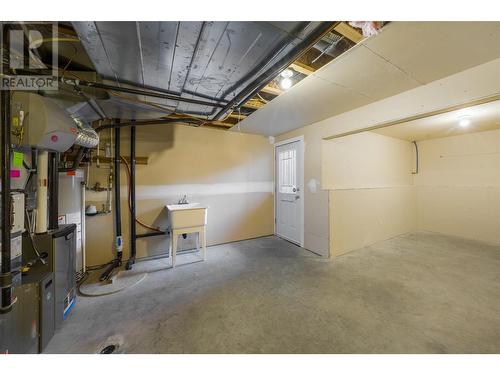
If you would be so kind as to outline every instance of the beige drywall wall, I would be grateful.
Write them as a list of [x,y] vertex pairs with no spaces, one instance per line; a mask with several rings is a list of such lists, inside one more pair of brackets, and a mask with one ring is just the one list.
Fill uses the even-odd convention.
[[419,175],[415,175],[415,181],[417,192],[417,221],[419,229],[432,231],[500,244],[500,130],[495,130],[422,141],[418,143],[420,159]]
[[[148,165],[138,165],[136,178],[137,218],[165,229],[167,220],[165,204],[175,203],[186,193],[190,202],[198,202],[208,205],[207,243],[211,245],[273,234],[273,149],[267,138],[261,136],[235,133],[213,129],[164,124],[166,125],[137,127],[137,156],[149,156]],[[87,217],[87,261],[89,265],[101,264],[114,258],[113,242],[114,238],[113,216],[109,215]],[[142,257],[167,252],[169,236],[137,239],[137,256]],[[124,247],[124,259],[129,257],[129,213],[126,199],[127,193],[125,167],[122,167],[121,182]],[[103,163],[100,169],[93,166],[91,170],[90,185],[98,181],[105,186],[108,169]],[[96,204],[99,210],[106,197],[106,193],[87,192],[87,204]],[[129,129],[122,129],[122,155],[129,155]],[[180,246],[187,248],[195,246],[194,238],[180,239]],[[147,231],[138,226],[138,234]]]
[[[500,94],[500,58],[492,61],[402,93],[329,118],[312,124],[306,124],[302,127],[275,137],[277,141],[299,136],[304,136],[305,146],[305,170],[304,175],[306,184],[313,179],[318,182],[319,188],[314,191],[306,187],[305,194],[304,218],[305,222],[305,247],[313,251],[324,254],[328,254],[330,225],[328,219],[329,196],[328,191],[323,190],[321,178],[321,144],[324,138],[355,130],[365,129],[378,124],[469,102],[475,100]],[[332,102],[327,105],[336,105]]]
[[416,223],[415,190],[414,186],[400,186],[396,187],[378,188],[335,190],[330,190],[330,232],[332,257],[338,256],[359,248],[370,245],[383,240],[416,230]]
[[413,151],[411,142],[369,132],[367,132],[322,142],[322,178],[324,187],[329,190],[330,251],[332,256],[337,256],[358,248],[414,230],[416,226],[415,190],[412,185]]
[[410,142],[370,132],[365,132],[328,141],[322,142],[322,174],[323,188],[328,190],[339,189],[372,188],[406,186],[413,184],[411,171],[413,160],[413,149]]

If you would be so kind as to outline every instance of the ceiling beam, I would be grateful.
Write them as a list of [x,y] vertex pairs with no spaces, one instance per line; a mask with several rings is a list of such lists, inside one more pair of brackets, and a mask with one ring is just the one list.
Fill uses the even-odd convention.
[[265,104],[260,101],[255,99],[250,99],[250,100],[243,104],[243,107],[254,109],[259,109],[263,107],[264,105]]
[[362,33],[345,22],[340,22],[339,24],[334,27],[334,30],[345,37],[349,39],[355,43],[359,43],[363,38],[363,37]]
[[290,69],[291,68],[297,72],[303,74],[307,76],[315,72],[317,70],[316,69],[310,66],[305,64],[298,61],[296,61],[290,65]]
[[233,126],[234,125],[233,123],[218,121],[209,121],[211,122],[207,122],[206,125],[210,125],[220,127],[229,128]]
[[234,112],[228,116],[228,118],[241,119],[243,119],[247,117],[247,115],[235,113]]
[[282,94],[283,91],[277,88],[270,85],[267,85],[260,91],[274,95],[278,95]]

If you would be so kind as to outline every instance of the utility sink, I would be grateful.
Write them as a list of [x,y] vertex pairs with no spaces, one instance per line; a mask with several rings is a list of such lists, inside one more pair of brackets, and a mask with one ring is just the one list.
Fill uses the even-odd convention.
[[208,207],[199,203],[190,203],[186,204],[176,204],[166,205],[168,212],[168,218],[171,229],[187,228],[205,226],[207,223],[207,211]]

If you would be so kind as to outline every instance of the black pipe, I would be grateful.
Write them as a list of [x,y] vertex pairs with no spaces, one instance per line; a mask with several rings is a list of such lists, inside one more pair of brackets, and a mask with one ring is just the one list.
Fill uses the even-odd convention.
[[85,147],[80,146],[80,147],[74,160],[71,166],[72,167],[60,168],[59,167],[59,172],[67,172],[74,171],[79,168],[79,165],[85,156],[87,152],[89,149]]
[[48,157],[48,195],[49,199],[48,218],[48,229],[53,230],[58,228],[58,213],[59,173],[58,165],[59,163],[59,152],[49,152]]
[[37,163],[38,151],[36,148],[32,148],[31,151],[31,169],[35,174],[37,170]]
[[[10,90],[2,90],[0,93],[1,97],[0,102],[2,114],[0,135],[1,147],[1,185],[2,189],[1,194],[1,221],[2,261],[0,279],[1,300],[0,303],[0,314],[9,312],[12,308],[12,285],[11,262],[11,205],[10,182],[11,137],[11,95]],[[3,61],[1,74],[5,74],[9,72],[10,59],[9,29],[8,25],[2,25],[3,37],[2,46],[3,54],[1,57]],[[7,69],[2,69],[6,65]]]
[[130,162],[131,166],[130,177],[130,237],[131,255],[127,263],[126,268],[128,270],[132,269],[132,265],[135,263],[136,253],[136,239],[137,241],[136,232],[136,190],[135,192],[136,184],[135,176],[136,168],[136,130],[135,126],[131,126],[130,131]]
[[105,271],[101,274],[100,279],[100,281],[104,281],[109,279],[114,269],[120,267],[121,263],[121,261],[117,258],[116,258],[109,264]]
[[[181,93],[145,84],[141,84],[139,85],[135,82],[121,78],[112,77],[107,75],[101,75],[102,79],[110,81],[114,81],[122,85],[127,85],[135,88],[157,92],[179,97]],[[182,93],[192,96],[210,100],[214,100],[212,96],[204,94],[189,90],[183,90]],[[218,98],[218,103],[222,104],[226,104],[228,102],[225,100],[219,100]]]
[[93,82],[82,80],[78,80],[60,77],[61,82],[75,87],[76,88],[83,86],[88,87],[101,89],[145,96],[158,98],[195,104],[216,107],[223,108],[225,105],[219,102],[211,102],[203,100],[188,98],[175,95],[168,94],[141,89],[137,89],[117,86],[95,82]]
[[163,119],[146,120],[138,122],[133,121],[121,123],[115,123],[104,125],[99,126],[94,129],[97,133],[107,129],[112,129],[128,127],[133,126],[158,125],[169,123],[191,123],[199,125],[204,121],[201,119],[169,118]]
[[[114,130],[115,145],[114,156],[114,189],[115,201],[114,199],[115,207],[115,231],[117,237],[122,235],[121,226],[121,213],[120,178],[120,128],[116,127]],[[121,258],[121,252],[119,252],[118,257]]]
[[[100,277],[100,281],[108,280],[114,269],[121,266],[122,254],[121,246],[122,247],[121,215],[120,178],[120,128],[118,125],[114,130],[115,145],[114,150],[114,168],[113,172],[114,186],[114,205],[115,227],[115,244],[117,252],[116,257],[110,264]],[[119,123],[119,119],[114,121]]]
[[288,67],[291,63],[297,59],[306,51],[325,35],[331,28],[333,24],[330,22],[322,22],[306,39],[302,40],[299,44],[273,65],[273,68],[256,78],[251,84],[247,86],[237,95],[222,109],[215,115],[214,119],[216,120],[221,118],[231,109],[239,106],[243,103],[247,101],[272,81],[280,72]]
[[162,231],[160,232],[154,232],[139,234],[136,235],[136,238],[140,238],[151,237],[155,236],[166,235],[167,233]]

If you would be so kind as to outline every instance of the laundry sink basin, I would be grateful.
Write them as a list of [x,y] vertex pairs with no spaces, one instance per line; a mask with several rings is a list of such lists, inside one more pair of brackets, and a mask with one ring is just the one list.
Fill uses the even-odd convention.
[[208,207],[199,203],[191,203],[187,204],[176,204],[166,205],[168,212],[168,218],[171,229],[187,228],[205,226],[207,223],[207,211]]

